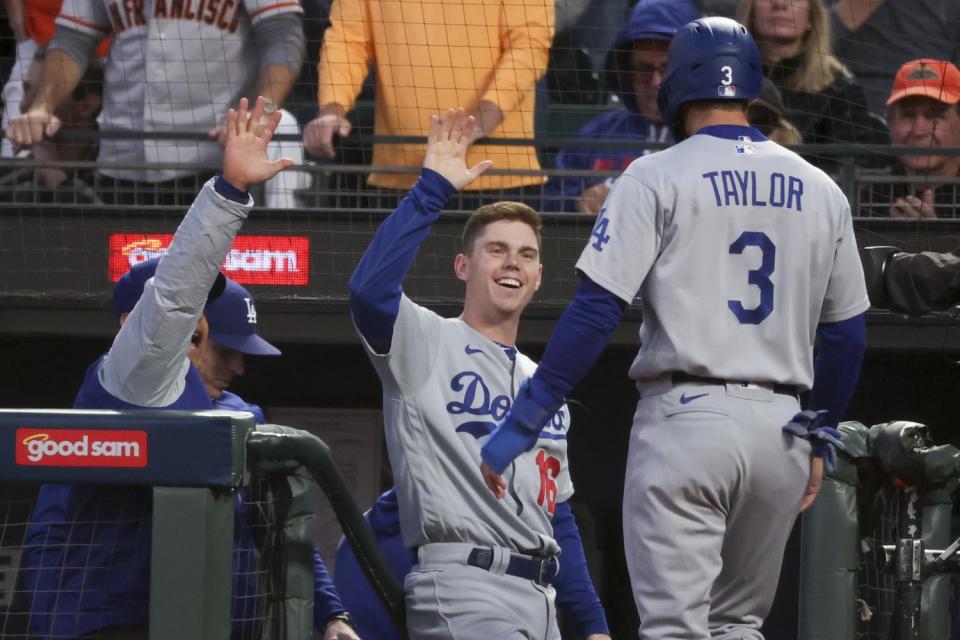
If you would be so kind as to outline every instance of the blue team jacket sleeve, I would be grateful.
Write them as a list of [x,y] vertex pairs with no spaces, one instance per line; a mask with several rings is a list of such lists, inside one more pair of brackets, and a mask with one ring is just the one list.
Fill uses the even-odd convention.
[[620,298],[584,276],[577,288],[574,298],[557,323],[535,375],[522,385],[509,413],[481,447],[481,459],[499,474],[519,455],[532,447],[542,426],[547,422],[545,416],[552,416],[573,388],[590,370],[604,348],[627,306]]
[[346,610],[321,557],[319,550],[315,546],[313,550],[315,591],[314,602],[314,625],[315,629],[322,631],[327,621],[332,615]]
[[559,407],[576,384],[587,374],[606,346],[610,336],[619,323],[626,308],[626,302],[583,275],[572,301],[559,320],[549,340],[545,353],[531,382],[531,397],[543,407]]
[[560,570],[556,579],[557,605],[574,623],[578,632],[578,636],[584,638],[592,634],[610,634],[604,611],[590,576],[578,528],[569,501],[557,503],[552,522],[555,538],[562,551],[560,559]]
[[863,313],[843,321],[834,323],[821,323],[817,329],[819,347],[814,366],[814,381],[810,396],[808,408],[815,411],[824,409],[828,412],[823,424],[834,427],[843,417],[857,383],[866,346],[865,317]]
[[388,352],[402,293],[402,282],[413,263],[421,242],[427,237],[431,226],[456,188],[440,174],[424,168],[418,181],[393,213],[385,219],[378,229],[349,281],[350,304],[354,323],[365,340],[380,353]]

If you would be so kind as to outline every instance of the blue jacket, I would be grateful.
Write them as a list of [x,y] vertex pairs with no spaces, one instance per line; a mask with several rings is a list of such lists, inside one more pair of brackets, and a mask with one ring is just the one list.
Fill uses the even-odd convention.
[[[584,126],[577,136],[582,139],[617,139],[626,141],[674,143],[673,137],[667,125],[653,123],[639,112],[622,108],[595,117]],[[564,169],[603,172],[622,172],[642,153],[632,148],[602,149],[590,147],[562,149],[555,158],[556,169]],[[556,212],[575,212],[577,200],[585,189],[615,178],[601,175],[589,175],[580,177],[564,177],[552,176],[545,189],[544,210]]]
[[[641,0],[634,7],[624,27],[618,35],[607,56],[605,74],[605,80],[608,90],[617,95],[623,106],[616,110],[598,115],[587,123],[578,134],[579,139],[607,139],[629,141],[674,143],[672,133],[666,125],[654,123],[639,113],[632,88],[629,58],[633,41],[644,39],[670,40],[679,28],[700,17],[688,0]],[[632,149],[599,149],[588,146],[563,148],[555,158],[556,169],[621,172],[641,153]],[[612,178],[605,176],[587,176],[583,177],[553,177],[545,188],[544,211],[576,212],[576,201],[585,189]]]
[[[39,638],[72,637],[107,627],[125,624],[144,624],[148,621],[151,549],[151,514],[152,496],[150,488],[73,485],[42,485],[25,539],[26,590],[31,594],[31,632]],[[232,566],[232,639],[259,637],[263,598],[258,596],[258,548],[262,548],[265,524],[258,519],[258,509],[251,509],[251,491],[245,486],[236,495]],[[165,409],[196,410],[220,409],[250,411],[259,423],[266,422],[262,409],[227,391],[212,404],[199,372],[190,364],[183,394]],[[101,357],[88,369],[73,408],[102,409],[142,409],[111,396],[98,380]],[[344,610],[318,552],[314,553],[315,594],[314,623],[320,630],[331,614]]]
[[[41,486],[30,524],[25,535],[23,564],[27,572],[27,590],[31,595],[31,632],[38,637],[72,637],[108,626],[145,623],[148,619],[150,574],[152,494],[150,488],[49,484]],[[141,409],[109,394],[100,384],[98,373],[103,360],[102,356],[88,370],[74,402],[74,409]],[[165,409],[190,410],[210,410],[212,405],[198,371],[191,364],[186,377],[186,386],[180,397]]]

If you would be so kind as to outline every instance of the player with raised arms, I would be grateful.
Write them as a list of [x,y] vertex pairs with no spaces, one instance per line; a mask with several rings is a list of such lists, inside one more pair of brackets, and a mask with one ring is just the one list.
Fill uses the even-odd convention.
[[[520,390],[509,414],[482,448],[482,471],[492,493],[505,498],[510,487],[507,476],[537,442],[543,425],[594,363],[626,308],[639,293],[643,304],[642,345],[630,371],[640,395],[631,434],[624,493],[625,550],[644,640],[763,638],[759,630],[775,595],[785,544],[797,513],[814,501],[825,463],[832,464],[838,432],[833,428],[844,413],[857,380],[865,346],[864,313],[869,306],[846,197],[828,176],[748,125],[745,108],[761,91],[763,73],[758,48],[744,26],[727,18],[703,18],[680,28],[669,48],[666,74],[658,93],[659,108],[681,142],[670,149],[634,161],[614,185],[576,267],[582,277],[573,300],[557,324],[537,373]],[[800,412],[798,393],[811,389],[807,411]]]
[[[207,320],[200,320],[206,304],[209,313],[221,315],[238,285],[226,282],[219,270],[236,235],[254,204],[247,187],[266,181],[293,163],[290,159],[269,160],[266,150],[280,120],[280,113],[265,117],[262,96],[251,111],[245,98],[227,117],[226,149],[222,174],[207,182],[182,221],[164,258],[135,265],[114,288],[114,306],[119,329],[109,351],[89,367],[74,404],[75,408],[208,410],[215,407],[201,364],[194,364],[189,357],[192,348],[209,339]],[[147,640],[149,621],[152,495],[148,487],[46,484],[41,487],[27,532],[23,564],[32,638],[117,638]],[[258,560],[254,527],[259,525],[257,511],[246,501],[249,497],[244,489],[237,492],[233,552],[232,596],[232,639],[257,637],[262,625],[254,566]],[[315,557],[316,628],[322,640],[357,640],[357,636],[342,617],[343,609],[321,562]],[[227,324],[231,343],[250,352],[253,328]],[[234,398],[230,408],[256,409]]]
[[[481,444],[507,412],[521,383],[534,373],[536,365],[515,348],[520,316],[541,283],[540,216],[525,204],[503,201],[478,208],[465,224],[461,252],[454,261],[455,275],[467,285],[463,310],[458,318],[446,319],[408,299],[401,285],[430,229],[450,197],[490,168],[489,160],[469,168],[464,164],[475,122],[461,110],[431,117],[424,165],[417,184],[379,228],[349,282],[353,321],[382,383],[386,441],[396,484],[400,526],[405,547],[416,550],[416,563],[404,582],[408,633],[412,639],[559,639],[553,585],[558,572],[559,532],[576,526],[567,501],[573,492],[565,454],[570,412],[559,402],[528,453],[523,453],[506,477],[511,489],[508,498],[500,501],[487,491],[479,470]],[[592,639],[608,638],[605,633],[587,636]]]

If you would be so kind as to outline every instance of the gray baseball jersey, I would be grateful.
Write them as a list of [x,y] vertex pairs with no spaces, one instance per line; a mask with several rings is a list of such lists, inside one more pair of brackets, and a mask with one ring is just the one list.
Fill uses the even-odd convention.
[[[65,0],[56,24],[101,37],[110,34],[112,41],[104,78],[104,97],[99,122],[103,130],[208,132],[225,117],[227,109],[238,104],[241,97],[252,95],[257,78],[257,55],[251,25],[264,18],[290,12],[303,12],[298,0]],[[103,139],[100,146],[98,161],[125,163],[220,163],[222,155],[215,142],[113,140]],[[103,169],[102,173],[118,179],[157,182],[195,173],[193,169]]]
[[398,492],[401,528],[405,544],[412,549],[428,543],[461,542],[484,546],[498,546],[529,554],[554,555],[560,550],[552,535],[551,517],[556,502],[568,500],[573,492],[566,459],[566,438],[571,419],[565,405],[542,431],[535,447],[519,457],[503,476],[508,486],[506,498],[499,500],[485,487],[480,471],[480,446],[507,412],[520,385],[535,372],[536,364],[518,351],[512,360],[502,346],[484,336],[459,319],[446,319],[402,296],[389,354],[380,355],[364,343],[383,384],[383,407],[388,449]]
[[635,379],[650,378],[671,370],[732,380],[768,381],[810,388],[813,376],[812,350],[817,323],[842,321],[865,311],[869,307],[847,199],[830,177],[774,142],[732,139],[700,134],[659,153],[637,159],[616,182],[576,267],[591,279],[629,303],[639,291],[645,313],[640,333],[642,346],[629,374]]
[[842,321],[864,312],[869,306],[846,198],[825,174],[774,142],[749,138],[758,134],[746,127],[717,126],[664,151],[633,162],[611,191],[577,267],[593,280],[623,300],[632,301],[639,290],[643,303],[642,346],[631,368],[640,396],[630,439],[624,495],[625,550],[644,640],[669,640],[684,637],[763,640],[759,630],[773,600],[785,545],[809,481],[810,444],[783,434],[781,429],[800,409],[796,389],[812,386],[813,346],[817,323]]

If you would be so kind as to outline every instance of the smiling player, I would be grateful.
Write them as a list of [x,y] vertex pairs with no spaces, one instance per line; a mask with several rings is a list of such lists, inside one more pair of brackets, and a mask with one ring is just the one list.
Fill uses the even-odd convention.
[[408,632],[412,638],[493,638],[558,639],[553,582],[558,572],[558,536],[576,524],[566,502],[573,492],[566,461],[566,436],[570,417],[565,405],[552,412],[534,448],[521,456],[505,475],[510,495],[501,501],[485,490],[479,469],[481,444],[509,410],[520,384],[535,372],[536,365],[514,347],[521,313],[541,283],[539,215],[525,204],[504,201],[479,208],[468,220],[454,265],[456,276],[466,284],[464,307],[459,318],[445,319],[405,297],[401,282],[414,261],[419,246],[450,196],[470,183],[492,165],[488,160],[468,169],[464,160],[475,123],[462,110],[431,119],[426,157],[420,179],[393,214],[381,225],[350,281],[351,306],[356,327],[382,382],[386,439],[397,488],[401,530],[406,547],[416,549],[417,563],[405,581]]

